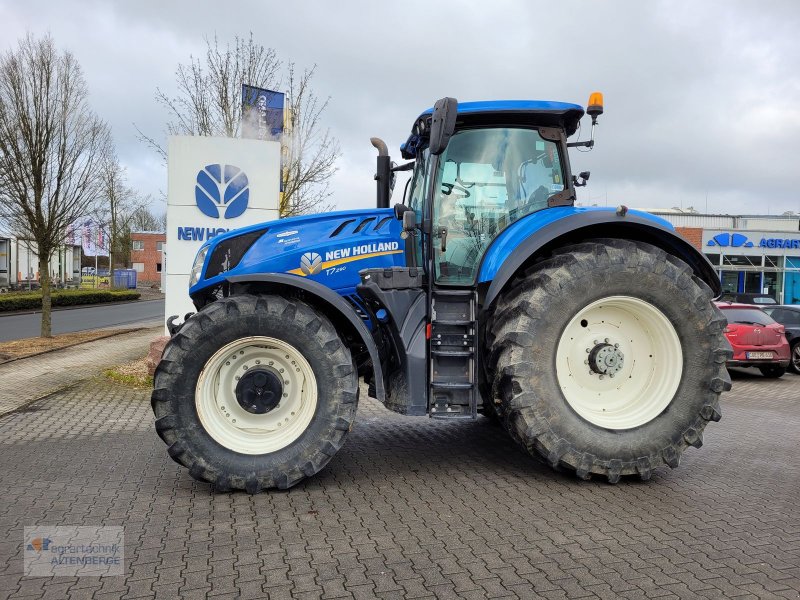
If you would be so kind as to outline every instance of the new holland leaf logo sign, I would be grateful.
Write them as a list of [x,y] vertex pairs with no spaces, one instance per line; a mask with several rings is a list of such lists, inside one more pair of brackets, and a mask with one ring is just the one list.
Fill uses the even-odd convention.
[[196,180],[195,193],[196,203],[200,211],[209,217],[219,219],[222,213],[225,219],[230,219],[240,216],[246,210],[249,199],[249,182],[246,174],[238,167],[232,165],[210,164],[198,172]]
[[732,247],[740,247],[751,248],[754,246],[753,242],[748,240],[747,236],[737,233],[720,233],[707,242],[707,246]]

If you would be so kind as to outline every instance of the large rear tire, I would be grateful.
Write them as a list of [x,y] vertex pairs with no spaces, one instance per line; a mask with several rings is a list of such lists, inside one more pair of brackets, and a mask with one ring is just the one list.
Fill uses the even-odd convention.
[[487,328],[488,361],[498,411],[512,437],[533,455],[542,458],[554,468],[572,470],[583,480],[599,474],[615,484],[624,474],[649,479],[654,469],[662,465],[676,467],[685,448],[702,446],[702,433],[708,422],[720,420],[719,395],[731,386],[725,363],[732,353],[723,332],[726,320],[712,302],[712,292],[684,262],[649,244],[622,240],[597,240],[559,249],[550,258],[521,273],[499,299]]
[[267,488],[288,488],[320,471],[341,447],[355,417],[359,382],[349,351],[328,319],[306,303],[271,295],[241,295],[214,302],[189,319],[167,345],[155,374],[152,401],[158,435],[168,444],[170,457],[187,468],[193,478],[211,483],[219,490],[243,489],[252,494]]

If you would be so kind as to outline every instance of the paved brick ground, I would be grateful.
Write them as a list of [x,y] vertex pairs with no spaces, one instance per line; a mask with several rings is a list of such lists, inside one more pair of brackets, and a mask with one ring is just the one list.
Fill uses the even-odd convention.
[[146,354],[149,341],[162,334],[163,328],[159,326],[155,327],[150,327],[139,331],[81,344],[65,350],[48,353],[5,363],[0,365],[0,416],[12,411],[29,402],[38,399],[77,382],[108,367],[142,358]]
[[[50,397],[0,420],[0,598],[330,598],[533,597],[556,598],[796,598],[800,596],[800,376],[773,381],[741,374],[723,401],[724,421],[708,427],[704,449],[688,451],[679,470],[658,472],[650,482],[583,482],[551,472],[525,456],[489,420],[455,424],[392,415],[373,401],[363,401],[349,442],[321,474],[288,492],[257,495],[213,494],[167,458],[164,446],[154,433],[147,395],[94,380]],[[22,578],[22,526],[37,524],[124,525],[126,544],[125,577],[87,578]]]

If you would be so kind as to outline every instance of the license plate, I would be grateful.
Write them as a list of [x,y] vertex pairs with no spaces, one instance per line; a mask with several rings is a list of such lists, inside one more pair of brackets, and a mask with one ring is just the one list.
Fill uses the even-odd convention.
[[773,359],[773,353],[771,352],[747,352],[747,359]]

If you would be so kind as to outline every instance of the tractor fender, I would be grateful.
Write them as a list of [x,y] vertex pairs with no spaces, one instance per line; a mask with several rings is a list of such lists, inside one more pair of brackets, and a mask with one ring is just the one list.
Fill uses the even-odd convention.
[[260,291],[289,289],[303,292],[306,299],[310,299],[311,303],[325,310],[327,317],[331,319],[339,330],[343,320],[350,325],[368,350],[374,373],[374,378],[376,397],[381,403],[385,403],[385,393],[382,368],[378,349],[371,333],[364,322],[355,312],[349,303],[340,295],[331,289],[315,281],[293,275],[276,273],[230,276],[225,279],[233,286],[244,286],[255,284]]
[[722,294],[720,280],[713,266],[703,254],[678,234],[669,222],[641,211],[606,209],[591,209],[571,207],[558,207],[530,215],[518,221],[497,236],[484,254],[479,271],[478,284],[489,284],[482,303],[484,308],[491,306],[506,285],[522,267],[536,258],[558,247],[592,238],[619,238],[649,243],[681,259],[691,267],[696,275],[711,288],[715,298]]

